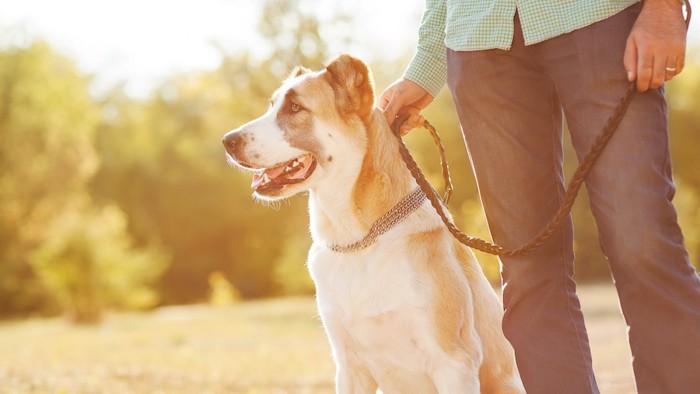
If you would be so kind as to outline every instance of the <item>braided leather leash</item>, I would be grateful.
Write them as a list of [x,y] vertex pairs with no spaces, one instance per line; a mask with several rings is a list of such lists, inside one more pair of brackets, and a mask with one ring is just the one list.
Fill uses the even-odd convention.
[[[580,189],[586,177],[619,125],[631,102],[636,92],[636,85],[631,84],[627,92],[592,145],[574,174],[565,194],[564,200],[556,214],[540,233],[529,242],[518,249],[507,249],[493,243],[466,234],[459,230],[450,220],[445,213],[443,203],[435,190],[425,177],[400,137],[400,125],[406,120],[407,116],[399,116],[392,126],[392,130],[399,140],[399,148],[401,156],[407,167],[439,216],[452,235],[460,242],[472,248],[494,255],[510,257],[524,255],[536,249],[549,239],[559,227],[564,219],[568,216]],[[441,160],[446,184],[451,185],[444,155],[441,152]],[[433,136],[437,135],[435,129],[429,122],[425,121],[423,126],[430,131]]]
[[[444,147],[436,130],[428,121],[424,121],[423,127],[429,131],[435,142],[441,157],[441,163],[446,186],[444,205],[437,193],[425,177],[403,142],[400,131],[400,127],[409,115],[399,115],[392,125],[392,130],[399,141],[400,154],[407,167],[439,216],[452,235],[463,244],[470,247],[490,254],[507,257],[521,256],[529,253],[538,248],[550,238],[569,214],[582,185],[586,177],[590,172],[608,142],[618,127],[637,91],[634,81],[610,117],[574,173],[565,193],[564,199],[556,214],[544,228],[531,241],[516,249],[507,249],[496,244],[465,234],[456,227],[443,211],[452,191],[452,186],[445,154]],[[688,28],[692,11],[689,1],[685,0],[686,12],[686,29]]]

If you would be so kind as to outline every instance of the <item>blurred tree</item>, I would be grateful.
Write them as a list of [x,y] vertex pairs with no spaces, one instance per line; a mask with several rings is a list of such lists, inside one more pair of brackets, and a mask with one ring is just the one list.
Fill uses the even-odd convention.
[[234,286],[230,283],[222,272],[218,271],[214,271],[209,275],[208,280],[210,289],[208,302],[212,305],[217,306],[229,306],[234,303],[240,301],[240,294]]
[[314,284],[308,272],[306,264],[309,249],[311,245],[311,238],[307,231],[299,231],[309,224],[303,223],[293,223],[294,229],[290,228],[284,240],[284,244],[279,257],[276,261],[275,267],[273,273],[273,277],[276,284],[276,289],[275,293],[279,295],[311,295],[315,294],[315,289]]
[[[52,51],[45,43],[35,42],[26,48],[12,48],[0,53],[0,202],[0,316],[64,307],[76,311],[87,310],[80,304],[99,292],[103,301],[97,302],[97,307],[141,304],[135,299],[145,297],[139,286],[144,278],[153,279],[155,268],[133,269],[131,264],[159,266],[161,260],[153,254],[147,258],[130,248],[128,236],[116,208],[104,210],[94,207],[88,194],[87,184],[100,165],[94,147],[94,130],[100,120],[100,108],[88,94],[89,80],[77,72],[72,62]],[[109,259],[126,260],[113,265]],[[55,299],[71,294],[59,303]],[[96,309],[85,313],[92,315],[100,311]],[[94,278],[111,278],[95,282]],[[82,244],[89,240],[95,244]]]
[[680,223],[683,229],[691,259],[697,269],[700,269],[700,216],[699,212],[700,182],[700,158],[697,152],[700,145],[700,88],[700,57],[696,56],[687,60],[683,73],[678,77],[668,83],[667,92],[669,108],[670,141],[674,170],[674,175],[678,184],[677,196],[674,202],[678,210]]
[[51,224],[46,235],[46,240],[31,254],[30,259],[37,272],[74,321],[81,323],[95,323],[100,321],[105,308],[142,309],[154,307],[158,302],[159,297],[153,286],[165,267],[166,257],[155,249],[141,250],[133,248],[132,241],[126,230],[126,218],[118,208],[111,206],[99,209],[86,207],[87,201],[78,201],[65,209]]
[[[300,0],[266,0],[263,6],[262,14],[258,29],[262,36],[270,44],[271,52],[270,56],[262,62],[261,67],[277,76],[281,76],[289,72],[290,68],[299,65],[314,69],[321,69],[329,59],[328,43],[320,33],[323,25],[334,26],[346,23],[351,19],[348,15],[340,14],[333,15],[327,20],[319,20],[319,16],[305,6],[309,6],[308,2]],[[344,42],[348,37],[339,36],[334,38]],[[274,80],[267,82],[277,83]]]
[[26,48],[13,48],[0,53],[0,202],[0,230],[2,237],[0,243],[0,278],[0,314],[10,314],[40,307],[51,302],[27,261],[27,254],[44,240],[46,225],[78,194],[97,166],[97,158],[91,146],[92,129],[97,122],[100,113],[87,95],[87,80],[77,75],[71,62],[57,55],[44,43],[37,42]]

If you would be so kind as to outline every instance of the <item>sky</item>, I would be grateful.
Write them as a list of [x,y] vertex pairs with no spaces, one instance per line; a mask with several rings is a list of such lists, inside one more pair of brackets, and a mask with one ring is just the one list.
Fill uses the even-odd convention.
[[[0,0],[0,44],[22,43],[35,36],[47,41],[59,52],[76,60],[80,70],[94,75],[98,91],[125,80],[127,93],[136,96],[145,96],[168,76],[175,73],[215,69],[221,62],[221,47],[228,53],[245,50],[264,53],[260,39],[256,37],[261,0],[124,0],[117,1],[90,0]],[[386,48],[389,54],[400,54],[415,46],[423,0],[397,0],[391,1],[357,0],[311,1],[314,9],[322,15],[331,14],[334,10],[343,9],[354,15],[362,15],[362,27],[357,29],[359,42],[367,42],[367,53],[357,53],[358,56],[368,56],[379,48]]]
[[[0,0],[0,45],[21,44],[35,37],[46,40],[61,53],[75,59],[81,71],[94,75],[94,90],[104,90],[123,81],[127,93],[133,96],[146,96],[169,76],[176,73],[215,69],[221,63],[221,49],[228,53],[246,50],[263,54],[265,49],[256,34],[262,0],[42,0]],[[396,56],[411,52],[415,46],[424,0],[307,0],[320,17],[340,10],[355,16],[353,31],[357,44],[353,49],[353,54],[365,58],[375,56]],[[696,48],[700,41],[700,22],[694,21],[691,26],[690,41]]]

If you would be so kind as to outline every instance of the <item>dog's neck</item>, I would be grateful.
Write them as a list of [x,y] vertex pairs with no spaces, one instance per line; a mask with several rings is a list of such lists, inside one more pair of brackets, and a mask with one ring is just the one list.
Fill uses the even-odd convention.
[[327,243],[350,243],[362,238],[369,230],[372,224],[409,194],[417,185],[406,168],[399,153],[398,142],[392,133],[380,109],[375,109],[370,120],[365,123],[367,138],[367,149],[358,176],[351,182],[333,185],[326,188],[320,187],[310,191],[311,232],[315,242]]

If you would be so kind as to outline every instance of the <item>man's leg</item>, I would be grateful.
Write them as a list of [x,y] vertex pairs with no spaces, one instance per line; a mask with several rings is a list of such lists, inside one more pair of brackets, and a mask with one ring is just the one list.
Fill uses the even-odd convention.
[[[562,199],[564,186],[562,163],[562,121],[561,108],[553,84],[540,67],[528,60],[528,51],[523,46],[521,33],[516,25],[516,39],[512,51],[448,52],[448,84],[454,98],[492,236],[497,243],[510,248],[518,247],[531,239],[555,213]],[[504,333],[514,347],[519,370],[527,391],[531,393],[586,393],[597,392],[586,331],[573,279],[573,236],[571,220],[567,220],[562,228],[542,247],[526,257],[503,258]]]
[[[675,190],[672,178],[668,144],[666,103],[662,89],[645,92],[636,96],[620,126],[587,179],[591,205],[599,230],[603,249],[610,262],[624,315],[628,325],[638,392],[643,393],[700,393],[700,282],[688,259],[672,200]],[[609,19],[533,47],[541,64],[545,66],[555,82],[563,104],[575,148],[580,156],[584,154],[627,89],[623,59],[625,41],[640,8],[638,4]]]

